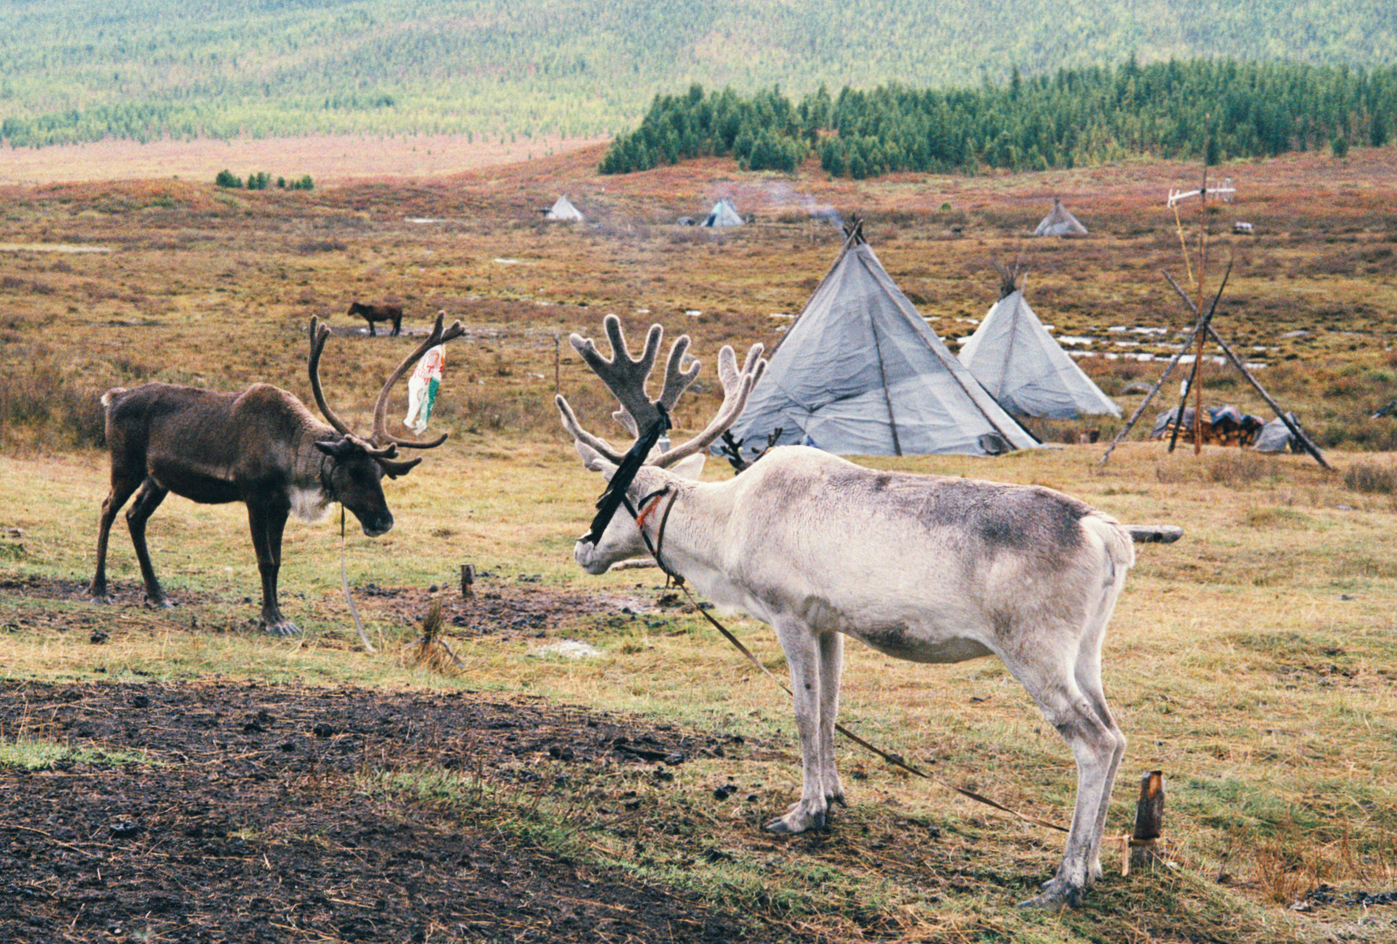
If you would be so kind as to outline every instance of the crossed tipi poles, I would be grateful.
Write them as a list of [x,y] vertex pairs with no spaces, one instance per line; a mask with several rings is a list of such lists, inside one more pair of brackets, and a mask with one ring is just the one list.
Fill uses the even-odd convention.
[[[1232,264],[1230,260],[1216,294],[1205,312],[1202,308],[1201,293],[1207,246],[1206,227],[1200,222],[1198,246],[1198,272],[1195,281],[1200,297],[1194,302],[1167,272],[1162,273],[1198,321],[1179,350],[1171,359],[1158,380],[1107,449],[1099,463],[1104,465],[1117,445],[1128,433],[1188,350],[1196,345],[1196,352],[1190,375],[1176,413],[1170,447],[1172,451],[1183,423],[1187,393],[1197,390],[1199,398],[1194,411],[1194,438],[1196,450],[1201,450],[1201,390],[1196,386],[1201,367],[1204,342],[1210,338],[1270,407],[1298,443],[1324,468],[1331,469],[1319,450],[1298,425],[1276,402],[1237,356],[1211,323],[1231,272]],[[1204,207],[1211,195],[1230,203],[1236,192],[1229,177],[1219,186],[1209,186],[1205,164],[1201,186],[1196,190],[1184,192],[1170,189],[1167,204],[1174,212],[1186,265],[1190,262],[1177,207],[1181,202],[1197,197]]]
[[[1184,398],[1177,411],[1174,426],[1174,438],[1183,424],[1183,411],[1187,392],[1195,390],[1202,359],[1200,355],[1204,342],[1210,338],[1222,352],[1224,356],[1242,375],[1276,414],[1298,443],[1324,468],[1332,469],[1318,448],[1265,389],[1214,327],[1212,321],[1231,270],[1231,262],[1212,302],[1204,312],[1167,272],[1163,274],[1178,295],[1198,319],[1194,327],[1182,345],[1169,361],[1158,380],[1108,447],[1099,464],[1104,465],[1117,445],[1130,431],[1156,394],[1188,351],[1195,348],[1198,352],[1194,359]],[[1201,421],[1200,410],[1195,409],[1195,424]],[[1195,428],[1195,442],[1201,443],[1201,438]]]

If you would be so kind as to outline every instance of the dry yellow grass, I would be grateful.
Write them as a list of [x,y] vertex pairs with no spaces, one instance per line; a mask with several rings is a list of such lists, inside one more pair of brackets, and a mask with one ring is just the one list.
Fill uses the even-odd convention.
[[[1397,722],[1391,613],[1397,600],[1397,552],[1386,538],[1390,506],[1343,489],[1341,478],[1299,458],[1271,458],[1259,480],[1215,475],[1233,456],[1220,450],[1169,456],[1156,444],[1131,444],[1100,469],[1098,447],[1079,446],[992,461],[937,457],[873,462],[879,466],[1052,484],[1128,520],[1181,523],[1187,536],[1173,546],[1143,547],[1112,626],[1105,662],[1108,690],[1130,743],[1109,830],[1129,829],[1135,778],[1152,768],[1165,771],[1170,870],[1162,876],[1109,880],[1094,908],[1150,913],[1152,896],[1222,896],[1239,914],[1236,940],[1310,940],[1359,916],[1342,908],[1300,918],[1285,909],[1320,885],[1381,892],[1397,881],[1397,801],[1388,779]],[[656,606],[664,591],[652,570],[588,578],[570,564],[571,539],[585,525],[596,486],[565,446],[455,445],[389,489],[400,527],[379,542],[350,538],[348,567],[362,610],[386,652],[375,657],[358,651],[338,584],[336,523],[291,527],[285,556],[283,604],[308,630],[304,642],[280,643],[248,631],[256,574],[239,509],[197,507],[173,498],[151,522],[155,560],[181,607],[163,614],[25,590],[0,602],[0,657],[8,677],[194,677],[209,674],[408,686],[495,688],[646,715],[789,745],[769,759],[739,769],[743,782],[798,788],[787,698],[694,617]],[[992,660],[947,667],[916,666],[853,646],[847,663],[843,718],[853,729],[949,779],[1051,820],[1065,818],[1073,787],[1070,756],[1015,682]],[[467,667],[442,674],[414,664],[411,647],[421,624],[362,587],[442,588],[453,597],[460,562],[484,570],[478,590],[543,594],[568,589],[609,592],[647,604],[640,617],[560,611],[545,627],[548,638],[580,638],[604,650],[593,660],[540,659],[530,653],[542,640],[514,635],[447,637]],[[57,580],[73,591],[88,577],[96,508],[104,489],[100,456],[0,459],[0,476],[18,486],[0,499],[0,521],[23,529],[22,550],[4,563],[5,578]],[[847,746],[842,752],[857,819],[878,813],[976,825],[972,855],[1005,870],[1042,870],[1053,861],[1056,837],[1003,820],[938,788],[906,778]],[[739,619],[733,624],[762,660],[779,670],[780,651],[766,627]],[[139,578],[121,534],[114,543],[113,580],[131,590]],[[1357,940],[1383,940],[1393,927],[1380,910],[1358,924]],[[686,770],[701,792],[711,769],[697,763]],[[98,627],[111,636],[101,647],[87,638]],[[1356,457],[1334,455],[1341,469]]]

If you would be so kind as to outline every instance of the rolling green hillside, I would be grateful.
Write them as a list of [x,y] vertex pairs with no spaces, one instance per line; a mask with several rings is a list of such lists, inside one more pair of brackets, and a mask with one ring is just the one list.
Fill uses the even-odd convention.
[[266,0],[233,4],[214,0],[136,0],[120,4],[93,4],[80,0],[0,0],[0,133],[11,145],[28,146],[101,139],[354,132],[596,136],[632,129],[656,95],[678,93],[695,83],[747,93],[773,87],[801,96],[820,86],[870,88],[887,83],[933,88],[1004,83],[1016,64],[1026,79],[1068,68],[1118,64],[1135,51],[1140,62],[1217,57],[1373,67],[1397,60],[1397,37],[1389,3],[1370,0],[1344,4],[1334,0],[1156,0],[1145,4],[1111,0],[1005,0],[1001,4],[952,0],[933,5],[917,0],[510,0],[348,0]]

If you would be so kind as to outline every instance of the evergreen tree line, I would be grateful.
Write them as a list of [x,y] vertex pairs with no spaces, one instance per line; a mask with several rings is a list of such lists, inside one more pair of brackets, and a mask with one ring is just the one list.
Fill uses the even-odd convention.
[[[244,187],[249,190],[267,190],[273,185],[273,178],[266,172],[249,173],[245,185],[243,179],[235,175],[227,168],[216,174],[215,185],[227,189],[240,189]],[[308,191],[314,189],[313,179],[307,174],[297,179],[288,180],[279,176],[275,180],[275,187],[279,189],[302,190]]]
[[656,96],[638,129],[615,139],[600,164],[601,173],[627,173],[700,156],[732,156],[744,169],[791,171],[814,154],[831,176],[860,179],[897,171],[974,173],[980,167],[1035,170],[1097,163],[1134,155],[1217,162],[1326,147],[1343,156],[1351,145],[1386,146],[1397,124],[1397,66],[1371,70],[1286,63],[1219,60],[1172,61],[1140,65],[1133,56],[1121,66],[1066,70],[1025,80],[1016,67],[1002,87],[985,82],[977,89],[921,90],[890,84],[867,92],[846,87],[833,99],[824,86],[794,105],[776,88],[745,98],[729,90],[707,93],[696,84],[684,95]]

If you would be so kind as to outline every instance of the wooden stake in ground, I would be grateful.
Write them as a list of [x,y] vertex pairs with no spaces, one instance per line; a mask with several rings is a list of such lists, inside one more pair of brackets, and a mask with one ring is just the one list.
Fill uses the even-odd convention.
[[1134,827],[1130,845],[1130,866],[1137,868],[1153,863],[1158,857],[1154,844],[1162,835],[1162,822],[1164,806],[1164,793],[1162,771],[1155,770],[1148,773],[1142,777]]

